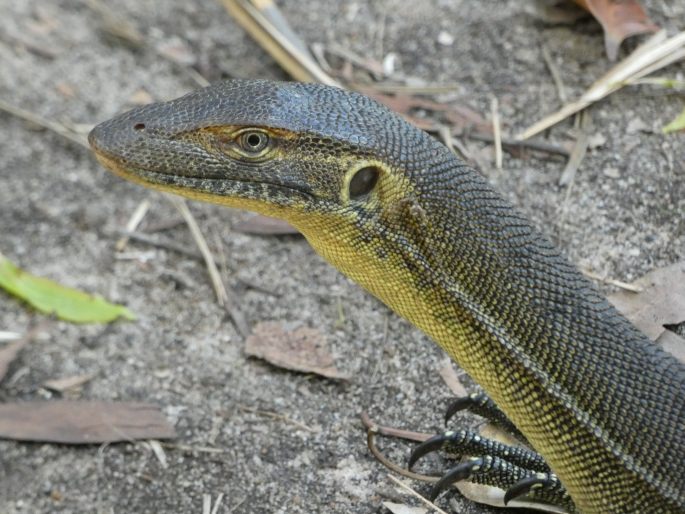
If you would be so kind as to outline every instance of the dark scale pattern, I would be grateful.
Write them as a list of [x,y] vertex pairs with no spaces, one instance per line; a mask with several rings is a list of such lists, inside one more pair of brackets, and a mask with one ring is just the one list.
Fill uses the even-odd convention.
[[436,483],[431,494],[432,499],[436,496],[438,492],[455,481],[465,480],[484,485],[495,487],[507,491],[528,480],[534,480],[537,484],[523,492],[525,500],[540,507],[540,503],[562,507],[570,514],[574,514],[578,512],[563,486],[555,475],[547,472],[536,472],[519,466],[505,459],[488,455],[489,456],[471,458],[453,468]]
[[[552,467],[582,513],[685,513],[685,367],[632,327],[558,251],[480,177],[436,141],[363,95],[323,86],[261,81],[231,81],[214,85],[174,101],[142,107],[95,127],[89,139],[102,163],[120,175],[149,186],[231,206],[243,207],[284,218],[297,226],[321,255],[403,316],[428,333],[464,367]],[[362,166],[374,166],[381,172],[374,190],[362,200],[349,200],[349,178]],[[236,131],[257,127],[270,135],[269,145],[264,154],[253,158],[240,150]]]

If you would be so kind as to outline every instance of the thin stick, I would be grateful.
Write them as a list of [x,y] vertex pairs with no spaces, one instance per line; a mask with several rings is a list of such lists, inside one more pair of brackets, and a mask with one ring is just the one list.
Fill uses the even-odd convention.
[[643,291],[643,288],[641,287],[617,280],[605,277],[595,273],[587,269],[581,269],[582,273],[586,276],[592,279],[611,285],[613,285],[622,289],[635,293],[639,293]]
[[426,475],[415,473],[396,464],[386,457],[382,453],[377,447],[375,443],[375,437],[377,432],[373,427],[367,430],[367,447],[374,457],[384,466],[388,469],[402,476],[423,482],[434,483],[438,481],[441,477],[433,477]]
[[200,229],[198,224],[184,200],[175,196],[167,194],[167,196],[185,220],[193,238],[204,259],[217,299],[218,304],[225,308],[239,332],[243,337],[247,337],[250,331],[242,314],[232,300],[228,293],[227,289],[222,280],[214,258]]
[[[553,154],[557,154],[566,157],[570,155],[569,150],[563,146],[552,143],[548,143],[544,141],[534,140],[521,140],[503,137],[501,140],[503,149],[506,149],[510,151],[526,148],[534,151],[538,151]],[[476,140],[490,143],[494,143],[494,137],[491,135],[478,132],[466,134],[466,137]]]
[[159,443],[165,448],[190,453],[197,453],[220,454],[226,453],[229,451],[226,449],[209,447],[205,446],[194,446],[178,444],[170,443]]
[[306,431],[313,433],[317,433],[318,431],[304,424],[277,412],[260,410],[258,409],[241,404],[238,404],[237,407],[241,410],[252,413],[262,416],[267,417],[288,423],[298,427]]
[[581,97],[574,101],[565,105],[556,112],[535,123],[518,136],[519,139],[526,139],[541,132],[618,90],[631,81],[640,78],[680,59],[685,57],[685,30],[668,39],[663,31],[654,35],[625,59],[611,69],[591,86]]
[[576,116],[580,117],[579,126],[579,132],[570,157],[565,168],[560,177],[559,182],[559,186],[566,186],[570,184],[574,181],[577,172],[587,152],[589,145],[589,135],[587,130],[588,124],[587,120],[588,116],[587,111],[582,111]]
[[224,493],[220,493],[217,497],[216,501],[213,508],[211,512],[211,514],[217,514],[220,506],[221,506],[224,497]]
[[405,484],[400,480],[396,478],[391,475],[388,475],[388,478],[408,493],[418,499],[430,508],[434,510],[439,514],[447,514],[446,512],[437,506],[432,502],[428,500],[421,495],[410,487]]
[[201,253],[192,249],[170,240],[152,236],[144,233],[138,232],[121,231],[121,234],[134,241],[150,245],[151,246],[172,251],[193,259],[202,261],[203,257]]
[[[140,224],[149,210],[150,206],[149,199],[145,199],[138,204],[138,205],[131,216],[126,225],[125,230],[128,233],[134,232]],[[129,240],[129,236],[125,235],[115,243],[115,248],[117,252],[122,252],[126,247]]]
[[493,96],[491,100],[491,111],[493,130],[496,169],[501,173],[503,166],[502,140],[501,131],[501,127],[498,103],[497,98]]
[[85,137],[81,136],[59,123],[40,116],[31,112],[15,106],[1,99],[0,100],[0,110],[51,131],[74,143],[75,143],[87,149],[90,149]]
[[563,103],[567,102],[568,98],[563,81],[562,81],[560,73],[546,45],[544,43],[541,48],[543,57],[547,66],[556,88],[559,99]]
[[163,448],[158,440],[149,440],[147,442],[155,456],[159,462],[161,467],[164,469],[168,469],[168,461],[165,453]]
[[390,437],[398,438],[416,442],[422,442],[430,438],[432,434],[411,431],[380,425],[371,420],[367,412],[362,412],[361,417],[362,423],[367,430],[373,430],[380,435]]

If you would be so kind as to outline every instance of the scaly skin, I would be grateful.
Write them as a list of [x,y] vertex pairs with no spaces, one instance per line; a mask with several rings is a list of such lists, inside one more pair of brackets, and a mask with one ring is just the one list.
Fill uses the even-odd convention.
[[[97,126],[89,139],[101,163],[121,176],[150,187],[232,207],[244,208],[283,218],[299,229],[318,253],[436,341],[476,380],[553,468],[581,513],[685,513],[685,367],[651,342],[614,309],[564,257],[477,174],[436,141],[365,96],[325,86],[259,81],[231,81],[214,85],[173,101],[142,107]],[[367,167],[367,184],[351,180],[359,169]]]

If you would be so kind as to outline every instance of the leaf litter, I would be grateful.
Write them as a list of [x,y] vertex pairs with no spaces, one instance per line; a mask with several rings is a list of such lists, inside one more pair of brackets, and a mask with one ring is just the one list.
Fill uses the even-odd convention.
[[605,38],[605,47],[608,58],[613,61],[617,58],[620,46],[625,39],[638,35],[656,32],[659,28],[651,20],[638,0],[573,0],[579,5],[591,13],[603,27]]
[[[609,300],[639,329],[651,339],[664,345],[682,361],[685,362],[685,340],[667,327],[676,326],[685,323],[685,261],[681,261],[671,265],[657,269],[645,275],[632,284],[641,292],[619,291],[609,296]],[[680,353],[675,351],[680,343]]]
[[73,444],[95,444],[143,439],[168,439],[176,437],[175,430],[156,406],[150,404],[137,402],[117,402],[57,400],[55,401],[32,401],[0,404],[0,438],[27,441]]
[[245,351],[247,355],[264,360],[275,366],[293,371],[316,374],[328,378],[340,380],[349,380],[349,376],[338,370],[330,351],[325,335],[318,329],[301,326],[290,326],[284,323],[276,322],[261,322],[256,325],[245,343]]

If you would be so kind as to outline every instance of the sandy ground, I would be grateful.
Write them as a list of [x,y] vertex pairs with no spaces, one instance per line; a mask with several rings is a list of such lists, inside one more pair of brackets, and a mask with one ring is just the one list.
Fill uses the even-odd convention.
[[[0,250],[27,270],[126,304],[140,317],[137,322],[94,327],[55,323],[48,336],[25,349],[0,390],[0,402],[49,397],[39,386],[45,379],[97,372],[81,393],[82,398],[147,401],[158,404],[177,427],[180,444],[224,449],[220,455],[168,449],[168,468],[164,469],[145,444],[118,444],[101,448],[0,442],[0,513],[53,513],[202,512],[202,495],[224,496],[219,512],[383,512],[381,492],[389,487],[385,471],[368,455],[358,415],[364,408],[384,423],[427,431],[440,430],[441,414],[450,393],[435,372],[445,356],[429,340],[327,265],[299,237],[248,237],[230,229],[245,213],[194,203],[191,207],[212,244],[223,246],[230,271],[229,284],[245,278],[278,292],[277,297],[253,289],[241,290],[238,300],[251,324],[269,320],[292,322],[318,328],[327,334],[341,370],[354,377],[348,385],[282,370],[244,356],[241,338],[216,302],[203,265],[184,256],[132,243],[125,259],[115,257],[114,242],[137,204],[148,197],[153,206],[143,228],[179,217],[165,198],[108,175],[86,150],[7,115],[0,113]],[[544,43],[554,56],[568,91],[576,96],[607,68],[600,28],[589,19],[570,26],[550,26],[532,13],[532,3],[516,1],[421,1],[409,10],[406,2],[282,2],[284,12],[308,43],[337,44],[380,60],[390,50],[398,54],[402,72],[435,83],[457,83],[452,100],[488,113],[490,95],[499,97],[502,117],[511,133],[561,105],[540,51]],[[201,71],[211,80],[232,77],[285,78],[215,1],[116,0],[107,4],[134,22],[150,41],[148,49],[132,50],[103,36],[99,17],[79,1],[0,0],[0,98],[50,118],[92,125],[130,107],[135,93],[144,90],[157,99],[169,99],[196,87],[187,76],[150,49],[182,38],[192,50]],[[662,136],[659,129],[683,108],[683,97],[650,87],[630,87],[592,109],[593,134],[602,134],[605,143],[589,152],[570,190],[557,185],[564,164],[544,158],[506,159],[503,173],[484,170],[495,184],[561,246],[574,262],[598,274],[629,281],[652,269],[685,258],[685,153],[682,136]],[[0,329],[24,331],[33,315],[16,301],[0,293]],[[656,22],[673,29],[685,18],[685,4],[679,0],[644,1]],[[181,224],[163,234],[192,247],[188,230]],[[561,140],[572,125],[567,122],[551,131],[552,139]],[[496,512],[464,502],[460,513]],[[266,418],[244,408],[282,413],[282,419]],[[441,30],[455,38],[451,46],[437,43]],[[33,42],[50,53],[31,51],[21,42]],[[668,77],[685,72],[683,65],[669,69]],[[490,164],[491,151],[479,153]]]

